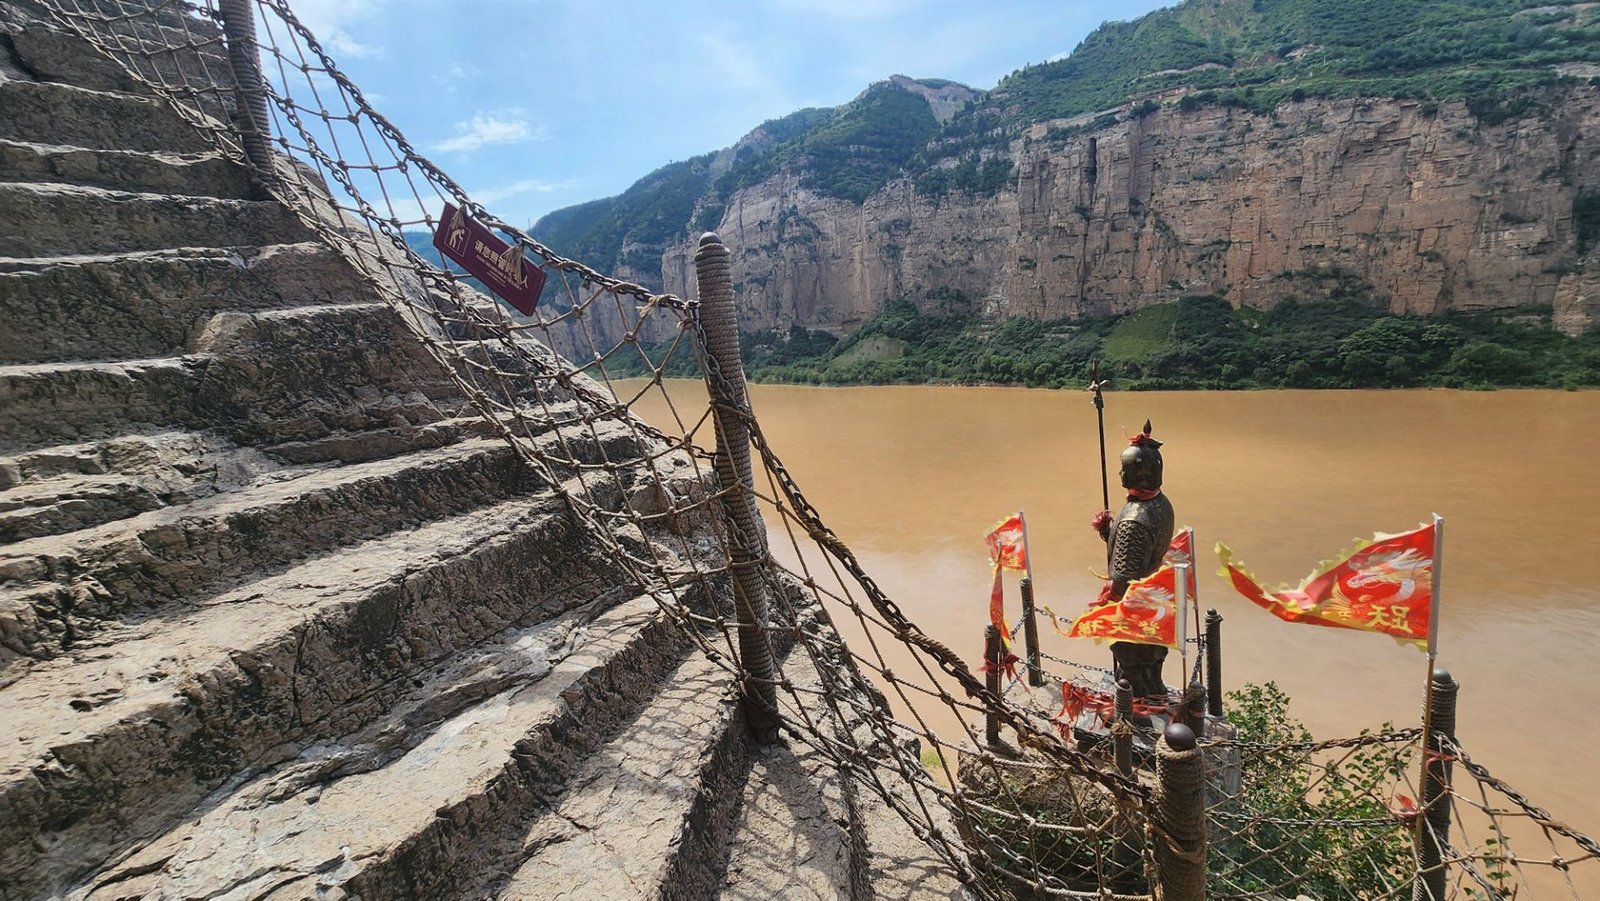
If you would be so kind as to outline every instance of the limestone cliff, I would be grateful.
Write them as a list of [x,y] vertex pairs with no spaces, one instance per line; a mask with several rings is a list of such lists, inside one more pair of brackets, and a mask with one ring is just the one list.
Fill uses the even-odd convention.
[[[1035,124],[1003,151],[1016,165],[1011,184],[993,196],[923,196],[907,177],[893,181],[858,204],[808,191],[788,169],[730,195],[718,229],[731,248],[746,327],[808,326],[846,333],[894,298],[906,297],[925,310],[1045,318],[1121,312],[1195,293],[1222,293],[1236,305],[1267,308],[1287,297],[1315,298],[1363,290],[1395,312],[1420,313],[1553,304],[1559,328],[1576,333],[1593,325],[1600,305],[1600,251],[1574,213],[1600,186],[1599,147],[1582,138],[1600,124],[1600,96],[1589,86],[1549,89],[1541,115],[1485,124],[1459,102],[1426,105],[1410,100],[1310,100],[1286,103],[1265,114],[1232,107],[1166,103]],[[662,288],[692,294],[693,241],[687,234],[661,256]]]

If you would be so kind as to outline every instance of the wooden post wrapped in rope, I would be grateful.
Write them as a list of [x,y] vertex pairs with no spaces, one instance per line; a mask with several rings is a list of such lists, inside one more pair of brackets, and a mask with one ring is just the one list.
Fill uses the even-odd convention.
[[1205,633],[1206,679],[1208,707],[1211,716],[1221,718],[1224,714],[1223,699],[1221,651],[1221,626],[1223,618],[1215,608],[1209,608],[1206,617]]
[[1022,602],[1023,629],[1025,644],[1025,654],[1029,687],[1043,687],[1044,681],[1040,661],[1039,638],[1032,583],[1031,578],[1023,578],[1020,583],[1020,591]]
[[1418,826],[1418,873],[1413,886],[1412,901],[1444,901],[1447,897],[1447,872],[1443,862],[1442,848],[1447,845],[1451,821],[1450,797],[1452,768],[1451,760],[1444,753],[1440,736],[1453,740],[1455,735],[1456,705],[1459,686],[1445,669],[1437,669],[1433,672],[1427,707],[1424,712],[1427,729],[1424,739],[1421,797],[1421,813]]
[[[1002,676],[1005,652],[999,629],[991,623],[985,627],[985,642],[984,659],[985,685],[988,691],[997,697],[1002,696]],[[985,709],[985,742],[992,747],[1000,743],[1000,720],[998,714],[991,709]]]
[[271,181],[275,171],[271,146],[271,125],[268,113],[267,96],[262,73],[252,3],[248,0],[219,0],[218,11],[226,41],[229,63],[236,85],[236,116],[239,126],[242,146],[250,163],[262,181]]
[[1193,731],[1179,723],[1167,727],[1156,748],[1156,768],[1157,780],[1155,797],[1154,850],[1157,868],[1157,897],[1165,901],[1203,901],[1206,895],[1206,857],[1207,851],[1204,760]]
[[1198,682],[1193,682],[1185,690],[1174,715],[1174,721],[1183,724],[1192,730],[1198,738],[1205,735],[1205,717],[1207,706],[1207,689]]
[[1123,678],[1116,683],[1115,694],[1115,719],[1111,730],[1115,763],[1119,772],[1126,776],[1132,774],[1132,749],[1134,732],[1132,727],[1133,707],[1131,682]]
[[715,468],[723,493],[721,504],[730,539],[730,559],[737,623],[743,705],[750,731],[757,741],[768,744],[777,741],[776,668],[768,630],[768,600],[761,570],[767,560],[766,533],[756,505],[749,428],[743,416],[748,409],[747,387],[740,355],[729,251],[714,232],[703,235],[695,259],[700,304],[699,315],[705,342],[706,380],[714,408],[713,421],[717,446]]
[[[1143,869],[1140,865],[1142,844],[1139,840],[1140,830],[1137,822],[1129,818],[1126,809],[1116,820],[1112,858],[1116,867],[1111,884],[1120,894],[1140,894],[1144,891]],[[1133,745],[1134,731],[1131,719],[1119,713],[1110,726],[1114,763],[1119,773],[1129,778],[1133,775]],[[1131,709],[1132,699],[1131,685],[1123,679],[1116,688],[1117,710]]]

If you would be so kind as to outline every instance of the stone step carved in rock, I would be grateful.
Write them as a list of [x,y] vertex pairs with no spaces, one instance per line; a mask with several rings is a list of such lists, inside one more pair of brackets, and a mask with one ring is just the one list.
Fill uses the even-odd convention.
[[558,496],[516,500],[337,551],[205,600],[184,616],[128,625],[67,656],[41,664],[0,691],[0,731],[10,739],[0,749],[0,882],[24,897],[59,890],[65,881],[87,876],[119,848],[171,827],[203,798],[237,774],[290,759],[299,745],[351,733],[384,715],[428,668],[509,628],[529,627],[586,604],[616,600],[628,581],[575,526]]
[[198,425],[194,401],[205,359],[196,356],[85,364],[46,364],[0,367],[0,453],[134,432]]
[[258,190],[245,170],[215,153],[147,152],[80,148],[0,139],[0,181],[73,184],[142,193],[165,193],[238,199],[260,199]]
[[[420,678],[421,686],[361,731],[313,746],[256,777],[68,894],[76,899],[200,897],[230,885],[239,897],[286,899],[312,897],[421,898],[482,896],[470,888],[514,864],[524,824],[558,798],[569,776],[646,702],[666,694],[682,700],[685,682],[678,664],[687,643],[671,629],[653,599],[644,595],[580,623],[561,621],[512,633],[462,656],[465,662]],[[694,681],[693,710],[728,721],[714,682]],[[712,693],[709,705],[697,694]]]
[[740,786],[748,770],[748,730],[733,701],[733,677],[697,653],[659,689],[635,719],[571,775],[559,800],[533,821],[510,863],[522,861],[510,878],[493,889],[500,899],[534,899],[708,898],[721,865]]
[[371,303],[371,291],[334,252],[312,242],[254,248],[192,248],[58,259],[10,259],[0,273],[0,319],[9,325],[0,332],[0,362],[17,363],[111,360],[175,355],[194,351],[206,324],[219,312],[245,312],[299,306],[326,306],[344,303]]
[[337,433],[396,427],[419,427],[451,417],[464,406],[458,388],[387,305],[371,302],[243,313],[220,313],[210,318],[187,356],[105,363],[56,363],[0,367],[0,453],[163,428],[219,429],[238,445],[312,441]]
[[206,137],[166,102],[129,93],[92,90],[62,83],[19,81],[0,81],[0,139],[95,149],[133,151],[204,152],[214,149]]
[[35,608],[59,609],[67,598],[75,598],[80,642],[91,629],[88,619],[110,622],[151,613],[246,578],[340,547],[498,502],[540,488],[532,470],[521,464],[504,441],[474,439],[460,444],[357,465],[276,470],[261,484],[69,533],[39,537],[0,548],[0,599],[27,598]]
[[289,212],[275,202],[235,200],[198,196],[127,192],[73,185],[32,183],[0,183],[0,256],[29,257],[126,252],[197,246],[255,246],[306,241],[311,235]]
[[[0,548],[25,540],[67,532],[161,508],[168,505],[156,487],[144,481],[113,474],[64,476],[40,480],[0,491]],[[0,572],[10,571],[4,562],[0,562]],[[6,550],[0,550],[0,561],[6,556]]]
[[110,481],[140,485],[156,501],[131,512],[76,516],[77,525],[22,535],[6,541],[85,528],[159,507],[187,502],[222,492],[256,484],[263,476],[286,465],[255,448],[240,448],[214,434],[175,431],[144,434],[125,434],[101,441],[34,448],[0,460],[0,506],[16,512],[70,498],[83,482],[92,493],[105,494],[92,486]]

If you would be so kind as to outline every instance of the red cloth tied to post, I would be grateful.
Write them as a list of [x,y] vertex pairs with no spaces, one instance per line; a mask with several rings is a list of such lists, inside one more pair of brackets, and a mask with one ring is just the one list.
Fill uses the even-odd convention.
[[1114,718],[1115,708],[1114,700],[1111,696],[1068,682],[1062,682],[1062,708],[1053,718],[1059,725],[1064,724],[1069,729],[1086,709],[1094,714],[1101,725],[1106,725]]
[[1002,657],[997,666],[995,661],[985,660],[979,671],[985,673],[998,669],[1006,677],[1013,680],[1018,678],[1015,669],[1015,665],[1021,658],[1007,649],[1002,652]]
[[[1116,709],[1114,696],[1068,682],[1062,682],[1062,707],[1052,719],[1064,739],[1069,736],[1073,725],[1085,711],[1094,715],[1097,727],[1106,727],[1115,719]],[[1152,704],[1135,700],[1131,707],[1135,715],[1144,716],[1160,715],[1170,717],[1171,712],[1167,706],[1160,704]]]

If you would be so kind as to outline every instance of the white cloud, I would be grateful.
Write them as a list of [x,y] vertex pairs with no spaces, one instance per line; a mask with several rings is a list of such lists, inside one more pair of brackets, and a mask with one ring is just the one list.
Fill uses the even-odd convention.
[[382,0],[295,0],[292,9],[297,19],[327,48],[337,57],[360,59],[381,56],[381,49],[358,41],[351,33],[351,25],[376,13],[382,4]]
[[384,56],[382,50],[375,46],[361,43],[352,38],[349,33],[342,30],[335,30],[328,36],[324,42],[327,48],[332,51],[335,58],[341,57],[345,58],[364,59]]
[[484,189],[472,193],[473,199],[486,206],[493,204],[510,197],[525,193],[548,193],[573,187],[572,182],[549,182],[537,179],[525,179],[512,184]]
[[704,52],[704,62],[716,75],[720,85],[746,91],[769,89],[772,85],[772,78],[750,47],[737,40],[723,34],[707,33],[699,36]]
[[520,143],[548,139],[548,127],[542,122],[530,122],[526,110],[519,107],[476,112],[470,120],[458,123],[455,127],[458,135],[432,145],[434,150],[440,152],[469,152],[485,146]]

